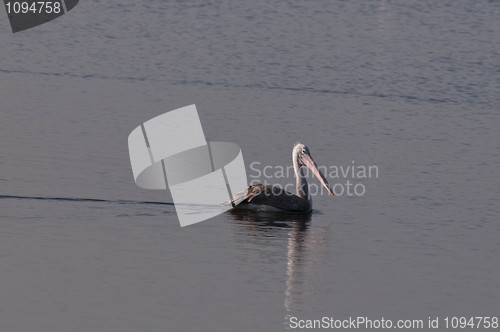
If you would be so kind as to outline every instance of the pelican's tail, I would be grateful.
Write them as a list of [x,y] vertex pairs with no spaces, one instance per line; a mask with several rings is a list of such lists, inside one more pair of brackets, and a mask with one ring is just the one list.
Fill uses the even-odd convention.
[[232,205],[230,206],[234,207],[238,206],[241,203],[247,199],[250,186],[249,187],[244,189],[237,193],[232,197],[230,201],[226,202],[221,204],[221,206],[227,206]]

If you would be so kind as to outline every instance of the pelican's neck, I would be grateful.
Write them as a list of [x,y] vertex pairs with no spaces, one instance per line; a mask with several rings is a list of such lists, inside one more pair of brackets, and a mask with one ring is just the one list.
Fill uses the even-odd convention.
[[308,184],[306,178],[303,173],[302,168],[299,164],[298,160],[298,156],[294,156],[293,160],[293,164],[295,173],[296,181],[296,185],[297,195],[302,198],[308,200],[312,208],[312,200],[310,195],[309,192]]

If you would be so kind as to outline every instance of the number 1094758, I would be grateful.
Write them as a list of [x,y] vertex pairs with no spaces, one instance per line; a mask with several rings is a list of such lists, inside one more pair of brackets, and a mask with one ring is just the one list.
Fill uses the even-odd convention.
[[17,2],[6,2],[5,4],[8,14],[58,14],[62,11],[61,4],[58,0],[54,2],[49,1]]

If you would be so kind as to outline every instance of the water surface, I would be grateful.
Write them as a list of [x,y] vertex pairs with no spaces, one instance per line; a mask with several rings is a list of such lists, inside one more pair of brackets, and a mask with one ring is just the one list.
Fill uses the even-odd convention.
[[[500,232],[498,199],[500,192],[500,83],[499,2],[491,1],[346,2],[340,1],[289,2],[244,1],[184,2],[84,1],[65,16],[37,28],[12,35],[5,14],[1,12],[1,43],[0,200],[1,324],[3,331],[197,331],[265,331],[286,329],[289,317],[309,318],[359,316],[428,320],[428,316],[498,315]],[[196,103],[207,139],[239,143],[247,165],[289,166],[294,141],[307,143],[318,165],[378,165],[379,178],[357,180],[367,186],[364,196],[314,197],[314,212],[305,216],[274,214],[264,216],[242,211],[229,212],[199,224],[180,229],[168,192],[140,190],[133,182],[127,151],[127,135],[139,124],[166,111]],[[275,183],[289,184],[294,178],[280,178]],[[330,180],[330,184],[345,183],[344,177]]]

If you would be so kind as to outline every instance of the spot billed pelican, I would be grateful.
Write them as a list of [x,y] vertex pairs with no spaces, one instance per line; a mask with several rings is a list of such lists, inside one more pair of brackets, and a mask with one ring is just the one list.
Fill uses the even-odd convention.
[[306,167],[310,169],[323,186],[327,189],[330,194],[334,196],[333,192],[327,181],[318,166],[313,159],[307,146],[298,142],[294,144],[292,152],[292,157],[296,180],[296,185],[297,195],[284,190],[280,185],[274,185],[254,184],[236,194],[229,203],[234,207],[248,208],[263,211],[281,211],[299,213],[304,213],[312,211],[312,198],[309,192],[308,184],[302,167]]

